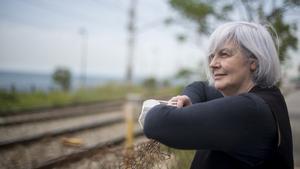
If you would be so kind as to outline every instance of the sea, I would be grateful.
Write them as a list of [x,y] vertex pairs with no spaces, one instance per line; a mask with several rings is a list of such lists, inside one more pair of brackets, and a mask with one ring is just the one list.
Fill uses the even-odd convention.
[[[42,73],[21,72],[5,71],[0,71],[0,90],[10,91],[14,90],[15,91],[29,92],[38,90],[48,92],[46,91],[51,91],[57,89],[59,89],[59,87],[52,79],[52,74]],[[103,85],[109,83],[123,83],[123,79],[119,77],[105,76],[87,76],[84,85],[84,87],[94,87]],[[83,83],[82,83],[80,76],[72,76],[71,85],[71,90],[75,90],[81,87]]]

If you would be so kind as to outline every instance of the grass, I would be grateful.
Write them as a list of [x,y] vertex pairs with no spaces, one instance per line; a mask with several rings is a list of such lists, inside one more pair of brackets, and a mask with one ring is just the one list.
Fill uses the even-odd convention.
[[171,169],[186,169],[190,168],[195,152],[194,150],[182,150],[172,149],[171,151],[173,152],[176,160],[176,165],[173,165]]
[[174,161],[172,163],[168,164],[167,163],[168,168],[173,169],[185,169],[190,168],[190,166],[194,157],[195,153],[195,150],[185,150],[177,149],[165,146],[166,145],[161,144],[161,150],[169,153],[173,155],[174,157]]
[[53,91],[49,92],[37,91],[29,93],[21,92],[14,92],[0,91],[0,115],[8,114],[14,112],[20,112],[45,108],[56,107],[60,107],[68,105],[79,104],[84,103],[106,101],[120,99],[125,99],[128,93],[137,93],[142,96],[147,97],[161,96],[172,95],[177,95],[181,89],[180,87],[154,88],[146,88],[142,86],[132,86],[130,87],[121,85],[113,84],[106,85],[93,88],[84,89],[80,89],[76,91],[69,92],[59,91]]

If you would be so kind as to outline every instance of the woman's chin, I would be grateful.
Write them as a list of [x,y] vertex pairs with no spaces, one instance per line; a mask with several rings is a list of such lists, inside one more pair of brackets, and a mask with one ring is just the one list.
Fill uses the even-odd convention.
[[221,91],[225,89],[225,85],[221,83],[217,82],[216,83],[215,81],[214,86],[217,90]]

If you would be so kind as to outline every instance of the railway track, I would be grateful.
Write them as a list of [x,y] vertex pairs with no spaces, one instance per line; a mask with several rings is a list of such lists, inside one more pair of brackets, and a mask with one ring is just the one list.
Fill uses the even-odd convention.
[[[77,161],[84,158],[89,158],[94,154],[108,147],[112,148],[121,144],[125,141],[125,123],[117,123],[105,126],[74,132],[72,134],[68,133],[62,135],[54,136],[50,136],[46,137],[36,140],[30,142],[15,144],[13,146],[3,147],[0,150],[0,168],[13,169],[25,169],[29,168],[42,169],[46,169],[69,164]],[[141,130],[137,125],[134,132],[136,137],[144,135]],[[64,141],[70,139],[75,139],[80,140],[80,142],[74,143],[66,142]]]
[[[95,145],[81,150],[70,154],[65,155],[46,161],[38,166],[37,166],[33,169],[49,169],[60,166],[66,165],[83,159],[83,157],[86,158],[92,157],[94,155],[98,153],[103,149],[108,148],[106,147],[113,148],[119,146],[126,141],[124,136],[120,136],[113,139],[106,143],[100,143]],[[135,137],[136,139],[140,139],[143,135],[143,133],[141,130],[137,130],[136,132],[135,130]]]
[[86,107],[92,105],[100,105],[101,107],[105,107],[110,105],[114,105],[117,103],[124,103],[125,99],[114,99],[116,100],[99,101],[95,101],[84,103],[74,103],[61,106],[47,107],[35,108],[22,110],[18,111],[13,111],[3,112],[2,111],[0,115],[3,117],[10,116],[29,114],[41,114],[54,111],[65,109],[80,107]]
[[[103,113],[103,115],[94,115],[90,118],[99,118],[99,120],[87,121],[89,118],[80,117],[65,119],[56,120],[38,122],[24,125],[7,126],[0,128],[0,133],[3,133],[0,139],[0,148],[6,147],[13,146],[17,144],[25,144],[40,140],[41,138],[52,136],[50,137],[57,136],[75,133],[81,131],[102,127],[108,126],[117,123],[121,123],[124,119],[121,114],[121,112],[113,112],[109,113]],[[70,124],[74,119],[75,123],[81,119],[86,120],[86,121],[79,125]],[[71,125],[61,125],[61,124],[63,120],[64,120]],[[30,131],[32,132],[27,132]]]
[[30,111],[18,113],[11,113],[9,116],[8,114],[0,116],[0,126],[16,125],[25,123],[29,123],[39,121],[44,121],[56,119],[67,118],[71,116],[85,116],[91,114],[99,113],[99,109],[101,112],[114,111],[120,111],[125,103],[124,100],[115,100],[117,101],[106,102],[94,103],[77,105],[75,106],[68,106],[60,108],[49,108],[38,111]]
[[[117,146],[124,142],[125,138],[125,131],[124,114],[123,110],[125,102],[121,100],[113,102],[97,103],[82,105],[72,107],[70,106],[62,108],[45,109],[38,112],[35,111],[31,112],[14,113],[11,115],[5,115],[0,117],[0,168],[8,169],[51,168],[72,162],[82,158],[87,158],[93,154],[108,146]],[[142,131],[136,123],[134,131],[136,137],[144,136]],[[137,106],[141,106],[142,99],[133,103]],[[77,140],[76,144],[66,142],[73,139]],[[138,118],[138,113],[133,116]]]
[[[74,108],[68,107],[68,108],[53,110],[41,113],[32,113],[24,114],[22,118],[20,115],[6,116],[6,119],[1,121],[0,130],[0,168],[10,169],[11,168],[17,169],[38,168],[51,168],[83,157],[87,157],[96,150],[99,150],[107,146],[115,146],[125,141],[125,133],[124,114],[122,108],[123,102],[114,102],[104,106],[94,105],[90,105],[86,107]],[[81,140],[77,145],[66,144],[66,140],[74,139]],[[136,137],[142,135],[141,129],[136,124],[135,133]]]
[[[123,107],[122,107],[125,103],[125,99],[121,99],[119,100],[100,102],[96,102],[74,105],[69,105],[64,107],[54,108],[47,108],[28,111],[18,112],[13,112],[2,114],[0,116],[0,127],[3,126],[15,125],[40,121],[45,121],[57,119],[67,118],[71,116],[75,117],[76,116],[84,116],[101,112],[114,111],[121,111]],[[159,96],[161,97],[157,97],[157,99],[167,99],[171,97],[172,96]],[[143,99],[144,100],[147,98],[142,98],[139,103],[140,105]]]

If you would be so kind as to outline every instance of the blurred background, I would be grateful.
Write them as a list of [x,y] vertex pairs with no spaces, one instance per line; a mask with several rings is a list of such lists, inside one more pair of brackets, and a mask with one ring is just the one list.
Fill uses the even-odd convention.
[[[128,132],[134,135],[142,131],[137,125],[131,130],[125,127],[129,117],[133,116],[135,122],[140,110],[142,101],[149,98],[164,99],[180,94],[182,88],[191,82],[206,79],[203,67],[206,54],[208,36],[217,26],[225,22],[242,20],[258,22],[274,26],[269,30],[279,38],[274,38],[278,45],[283,77],[280,86],[287,100],[292,119],[294,138],[298,139],[299,117],[300,109],[299,105],[300,71],[299,43],[300,33],[300,0],[294,0],[179,0],[57,0],[0,0],[0,7],[0,150],[2,158],[0,168],[42,168],[48,161],[80,152],[87,148],[102,150],[100,145],[120,139],[114,145],[125,142],[128,146]],[[178,158],[185,157],[179,168],[189,164],[193,152],[184,153],[176,151]],[[105,163],[97,164],[93,160],[85,163],[91,168],[98,168]],[[84,154],[89,159],[101,159]],[[92,133],[101,133],[96,138]],[[52,150],[45,148],[46,143]],[[300,163],[297,156],[296,164]],[[295,146],[298,154],[299,147]]]

